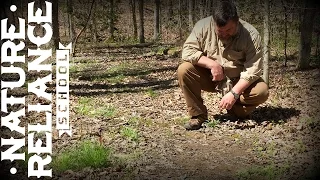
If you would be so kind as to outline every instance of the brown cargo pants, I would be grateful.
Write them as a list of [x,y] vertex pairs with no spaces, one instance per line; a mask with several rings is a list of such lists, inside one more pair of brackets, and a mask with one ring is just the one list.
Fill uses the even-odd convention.
[[[190,116],[196,116],[201,115],[207,117],[207,109],[203,102],[201,95],[201,90],[212,92],[216,92],[216,88],[217,82],[213,82],[211,78],[211,74],[210,70],[202,67],[196,66],[188,62],[184,62],[179,66],[177,71],[178,75],[179,85],[185,97],[188,110]],[[238,117],[243,118],[250,114],[258,105],[266,101],[268,97],[268,87],[266,83],[260,78],[249,86],[240,96],[240,97],[232,107],[231,112]],[[234,81],[233,84],[237,84]]]

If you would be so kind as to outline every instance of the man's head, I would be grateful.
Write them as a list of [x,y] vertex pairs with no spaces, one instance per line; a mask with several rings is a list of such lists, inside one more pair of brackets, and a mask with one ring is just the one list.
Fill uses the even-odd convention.
[[237,26],[239,19],[236,7],[232,0],[226,1],[228,0],[221,0],[217,5],[214,10],[213,17],[214,20],[216,25],[215,27],[215,31],[218,36],[222,41],[226,41],[236,34],[237,30]]

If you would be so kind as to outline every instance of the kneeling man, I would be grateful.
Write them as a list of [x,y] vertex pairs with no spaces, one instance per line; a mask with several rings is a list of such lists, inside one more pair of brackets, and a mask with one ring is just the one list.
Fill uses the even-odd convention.
[[180,65],[178,69],[178,75],[179,85],[183,92],[191,120],[184,126],[188,130],[198,130],[208,118],[207,109],[203,102],[201,95],[201,90],[212,92],[220,91],[224,95],[219,104],[219,107],[226,110],[235,117],[244,118],[250,114],[258,105],[266,101],[268,97],[268,87],[261,77],[262,73],[262,59],[261,38],[258,31],[250,24],[240,19],[237,13],[236,7],[232,2],[222,1],[215,8],[213,15],[198,21],[183,46],[182,58],[185,62]]

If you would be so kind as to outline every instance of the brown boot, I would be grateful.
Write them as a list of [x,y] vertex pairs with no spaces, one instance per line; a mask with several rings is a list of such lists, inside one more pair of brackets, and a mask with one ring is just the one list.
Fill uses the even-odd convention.
[[202,127],[202,123],[204,123],[207,119],[206,117],[199,115],[200,116],[195,116],[190,119],[184,126],[186,129],[187,130],[197,130],[201,128]]

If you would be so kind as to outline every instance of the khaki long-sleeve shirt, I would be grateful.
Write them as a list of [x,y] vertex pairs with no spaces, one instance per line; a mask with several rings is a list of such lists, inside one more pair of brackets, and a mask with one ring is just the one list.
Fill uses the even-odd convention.
[[258,31],[250,24],[240,19],[238,25],[236,34],[228,44],[223,44],[215,33],[214,28],[215,24],[212,16],[211,16],[198,21],[183,46],[182,57],[183,60],[196,64],[201,56],[206,56],[213,60],[217,61],[224,69],[225,76],[229,78],[239,78],[247,80],[250,84],[257,80],[262,74],[262,61],[261,38]]

